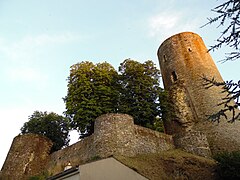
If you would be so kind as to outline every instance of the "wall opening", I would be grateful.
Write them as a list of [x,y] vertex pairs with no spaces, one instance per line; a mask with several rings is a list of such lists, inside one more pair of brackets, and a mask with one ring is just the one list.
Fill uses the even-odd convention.
[[164,62],[168,61],[167,60],[166,55],[164,55],[163,58]]
[[178,79],[177,75],[175,71],[174,70],[171,74],[171,78],[172,82],[174,82],[178,80]]
[[192,52],[192,50],[189,46],[188,51],[191,52]]

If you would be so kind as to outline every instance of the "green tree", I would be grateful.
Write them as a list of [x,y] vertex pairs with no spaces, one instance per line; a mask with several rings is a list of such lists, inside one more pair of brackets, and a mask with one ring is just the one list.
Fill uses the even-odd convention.
[[68,91],[67,95],[64,99],[66,106],[66,110],[65,114],[71,119],[71,127],[78,130],[80,133],[80,138],[92,134],[94,130],[94,120],[99,116],[106,113],[126,113],[132,115],[136,124],[158,130],[162,132],[162,123],[161,119],[155,117],[161,115],[160,110],[159,96],[161,92],[161,89],[159,83],[160,73],[152,61],[148,61],[141,63],[133,60],[127,59],[120,65],[119,69],[120,73],[117,72],[110,64],[105,62],[103,63],[94,64],[91,62],[87,61],[75,64],[70,68],[70,75],[68,78]]
[[118,92],[116,84],[118,75],[115,69],[107,62],[99,63],[95,65],[92,62],[87,61],[79,63],[72,65],[70,71],[70,75],[68,78],[68,91],[67,95],[64,99],[66,106],[66,114],[71,120],[71,128],[76,129],[80,132],[80,137],[88,136],[93,133],[94,121],[97,117],[103,114],[117,111],[117,106]]
[[68,119],[64,117],[52,112],[51,113],[36,111],[30,116],[29,117],[29,121],[24,123],[23,127],[21,128],[21,132],[22,134],[33,133],[43,135],[49,138],[53,142],[53,146],[51,150],[52,152],[55,151],[59,150],[63,147],[68,145],[70,140],[69,137],[69,124]]
[[[240,0],[228,0],[218,5],[211,10],[216,13],[216,16],[212,18],[212,17],[208,18],[209,22],[203,26],[212,24],[217,23],[219,27],[224,28],[217,39],[217,43],[209,48],[211,50],[215,50],[219,49],[224,45],[229,46],[232,52],[226,53],[226,58],[222,60],[223,62],[237,60],[240,58],[240,22],[239,18],[240,14]],[[227,120],[230,122],[233,122],[240,119],[240,114],[238,110],[240,103],[239,96],[240,98],[240,80],[237,82],[233,82],[232,80],[224,82],[217,82],[213,79],[206,79],[205,77],[207,89],[208,88],[214,85],[215,86],[220,86],[223,88],[223,92],[228,92],[226,97],[218,104],[225,105],[223,109],[210,117],[214,121],[219,121],[222,116],[227,118],[226,113],[228,111],[232,112],[232,118]],[[235,104],[231,103],[235,100]]]
[[130,59],[126,59],[123,63],[120,64],[119,70],[120,74],[119,83],[121,88],[120,91],[119,112],[128,114],[133,116],[135,123],[139,125],[155,129],[154,126],[155,122],[160,120],[155,118],[160,115],[160,108],[159,97],[161,89],[160,86],[160,71],[156,68],[154,63],[150,60],[143,63],[138,62]]

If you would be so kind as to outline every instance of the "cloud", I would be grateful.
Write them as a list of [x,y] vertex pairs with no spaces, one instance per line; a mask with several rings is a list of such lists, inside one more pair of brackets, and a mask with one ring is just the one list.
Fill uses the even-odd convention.
[[198,28],[196,19],[187,16],[186,17],[184,13],[174,12],[169,10],[152,16],[148,20],[149,33],[150,37],[157,37],[166,38],[174,34],[185,31],[193,31],[197,28]]
[[34,35],[29,35],[22,38],[13,42],[8,42],[3,38],[0,37],[0,52],[2,52],[8,60],[12,60],[10,61],[21,63],[19,62],[26,63],[26,61],[31,61],[37,57],[38,53],[43,51],[44,48],[45,50],[51,46],[58,46],[73,42],[78,41],[82,38],[79,34],[71,33],[66,32],[68,33],[56,34],[40,34],[33,36]]
[[170,30],[175,27],[179,18],[179,16],[175,15],[168,15],[165,13],[164,15],[163,13],[152,17],[149,19],[150,33],[151,36],[155,36],[160,32],[165,32],[169,30]]

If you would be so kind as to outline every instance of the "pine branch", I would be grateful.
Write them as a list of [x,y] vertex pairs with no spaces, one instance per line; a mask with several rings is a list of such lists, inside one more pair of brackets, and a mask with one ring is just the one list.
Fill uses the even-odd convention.
[[[231,80],[232,81],[221,82],[217,82],[214,78],[210,79],[206,78],[208,77],[203,76],[204,84],[205,88],[207,89],[215,86],[219,87],[223,88],[222,89],[221,93],[226,93],[227,91],[227,95],[223,98],[222,97],[222,101],[217,104],[219,106],[223,106],[223,107],[220,111],[215,113],[216,114],[208,115],[207,115],[209,120],[213,121],[214,122],[220,122],[221,117],[224,117],[227,121],[231,123],[237,120],[240,120],[240,114],[238,110],[240,106],[240,81],[239,81],[236,83]],[[231,112],[232,116],[231,114],[230,120],[227,116],[226,112]]]

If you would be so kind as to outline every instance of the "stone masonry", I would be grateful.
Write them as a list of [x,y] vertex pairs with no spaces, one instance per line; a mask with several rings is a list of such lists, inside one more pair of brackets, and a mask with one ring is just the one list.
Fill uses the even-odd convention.
[[50,150],[52,146],[52,142],[49,139],[39,135],[33,134],[28,134],[24,135],[20,135],[15,137],[13,141],[10,149],[8,154],[1,171],[2,171],[0,178],[0,180],[14,180],[29,179],[27,178],[36,174],[40,174],[44,172],[46,163],[49,161],[49,156]]
[[201,156],[208,157],[219,152],[240,150],[240,138],[238,138],[240,131],[240,121],[231,124],[222,119],[219,124],[210,122],[208,116],[220,110],[223,106],[218,106],[219,102],[226,96],[219,87],[214,87],[206,89],[204,86],[203,76],[211,79],[213,78],[218,81],[223,81],[209,53],[202,40],[198,35],[191,32],[186,32],[172,36],[163,42],[158,51],[158,55],[164,86],[168,93],[173,106],[171,109],[174,115],[166,120],[164,125],[166,134],[157,132],[146,128],[135,125],[132,117],[125,114],[106,114],[99,117],[95,120],[94,134],[91,135],[70,146],[49,155],[52,144],[50,140],[42,136],[32,134],[20,135],[13,140],[12,145],[0,173],[0,180],[9,180],[13,179],[24,180],[30,177],[44,173],[50,175],[54,175],[63,171],[65,166],[70,162],[73,167],[99,158],[104,158],[115,155],[134,156],[139,154],[156,153],[169,150],[176,148]]
[[[95,132],[91,136],[87,137],[72,145],[49,155],[50,144],[48,139],[37,135],[25,135],[17,136],[14,140],[11,148],[2,169],[2,176],[0,179],[6,180],[10,173],[12,178],[16,176],[20,180],[30,176],[36,175],[43,172],[50,175],[54,175],[63,171],[65,166],[70,162],[73,167],[87,162],[97,158],[105,158],[113,155],[134,156],[138,154],[156,153],[176,148],[174,147],[172,136],[135,125],[131,116],[124,114],[106,114],[99,117],[95,120]],[[40,171],[31,171],[35,169]],[[44,165],[40,163],[44,161]],[[40,167],[38,163],[42,165]]]
[[[240,121],[236,121],[235,123],[228,123],[225,119],[221,119],[220,123],[213,123],[208,120],[208,117],[222,109],[224,106],[217,106],[227,94],[222,92],[221,87],[214,86],[210,88],[206,89],[205,82],[203,78],[214,79],[219,82],[224,82],[201,37],[194,33],[190,32],[184,32],[173,36],[164,41],[159,48],[158,55],[162,77],[165,89],[169,91],[170,98],[173,102],[174,109],[176,116],[171,119],[167,126],[166,132],[170,132],[170,134],[177,134],[182,132],[185,133],[189,131],[198,131],[206,134],[208,143],[213,154],[214,154],[224,151],[233,151],[240,150],[240,138],[238,137],[240,132]],[[231,117],[230,113],[227,117]]]

